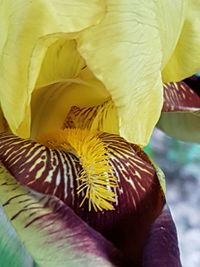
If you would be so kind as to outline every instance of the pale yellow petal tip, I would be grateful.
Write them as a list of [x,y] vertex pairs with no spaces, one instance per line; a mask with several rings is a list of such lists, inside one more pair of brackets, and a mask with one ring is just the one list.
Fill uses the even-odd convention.
[[103,142],[100,137],[100,133],[93,131],[77,129],[64,129],[66,130],[61,130],[46,136],[40,137],[39,141],[45,145],[55,149],[55,148],[76,154],[76,155],[80,160],[83,169],[79,176],[80,177],[76,177],[78,186],[77,190],[82,199],[81,206],[87,201],[89,210],[90,212],[92,208],[96,211],[111,210],[115,209],[113,205],[116,200],[115,193],[113,189],[117,186],[117,178],[113,174],[112,168],[109,164],[109,157],[106,146]]

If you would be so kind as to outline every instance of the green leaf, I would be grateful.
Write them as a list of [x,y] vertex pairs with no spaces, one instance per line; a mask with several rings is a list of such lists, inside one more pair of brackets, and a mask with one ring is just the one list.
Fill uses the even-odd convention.
[[180,140],[188,142],[200,143],[200,113],[198,112],[184,113],[173,112],[175,113],[162,113],[161,117],[157,125],[157,127],[169,135]]

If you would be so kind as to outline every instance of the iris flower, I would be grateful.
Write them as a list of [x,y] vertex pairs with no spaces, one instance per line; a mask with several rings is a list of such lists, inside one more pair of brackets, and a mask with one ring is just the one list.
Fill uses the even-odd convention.
[[165,185],[163,173],[141,149],[148,144],[152,131],[162,114],[158,125],[167,125],[163,118],[166,112],[184,111],[193,116],[200,108],[198,95],[192,97],[194,106],[183,109],[188,105],[188,101],[184,102],[185,94],[174,93],[184,90],[191,96],[192,92],[185,84],[171,82],[177,82],[196,73],[200,68],[200,7],[198,1],[179,1],[93,0],[36,0],[32,1],[18,0],[0,0],[1,35],[0,42],[0,92],[1,114],[0,154],[0,180],[1,226],[0,254],[1,266],[48,266],[52,267],[77,266],[155,266],[181,267],[175,227],[165,200]]

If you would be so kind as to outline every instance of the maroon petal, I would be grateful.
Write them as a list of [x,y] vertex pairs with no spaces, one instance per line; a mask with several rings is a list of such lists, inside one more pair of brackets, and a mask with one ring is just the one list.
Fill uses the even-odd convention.
[[177,234],[175,225],[168,207],[166,204],[162,211],[162,212],[151,226],[148,238],[145,246],[143,258],[143,267],[181,267],[180,256],[178,245]]
[[[3,210],[10,221],[10,223],[16,230],[19,239],[33,257],[39,266],[105,266],[109,267],[113,266],[124,267],[127,265],[120,252],[109,242],[101,235],[81,220],[71,209],[55,196],[49,196],[37,193],[30,189],[20,185],[10,174],[1,163],[0,166],[0,201]],[[3,258],[1,247],[0,250],[1,259]],[[2,266],[8,266],[2,263]]]
[[186,80],[183,80],[188,86],[200,96],[200,76],[194,75],[190,77],[185,79]]
[[190,111],[195,111],[200,110],[200,98],[198,94],[193,90],[184,82],[178,82],[174,83],[170,83],[164,84],[164,102],[162,111],[165,112],[171,112]]
[[118,179],[117,198],[117,203],[114,211],[95,212],[95,211],[88,212],[87,206],[83,206],[83,209],[77,208],[75,210],[79,216],[89,223],[92,227],[103,234],[108,239],[114,243],[118,248],[124,252],[127,257],[134,262],[134,266],[140,266],[143,252],[143,248],[150,225],[160,213],[162,209],[164,201],[164,197],[158,179],[157,174],[146,154],[136,145],[131,145],[122,138],[116,135],[106,134],[102,134],[102,139],[107,145],[110,152],[110,163],[113,169],[115,175]]
[[176,83],[169,83],[164,85],[164,103],[161,115],[159,120],[156,126],[163,131],[168,135],[183,141],[185,142],[189,142],[200,143],[200,137],[199,133],[200,127],[200,97],[195,90],[191,88],[184,82],[178,82]]
[[33,141],[21,139],[12,135],[0,134],[0,157],[3,163],[6,167],[20,183],[27,185],[31,188],[40,192],[57,196],[70,207],[84,220],[93,228],[102,234],[124,253],[129,261],[136,266],[140,266],[142,263],[143,248],[147,237],[150,226],[161,212],[164,202],[164,196],[158,179],[157,172],[145,153],[137,146],[130,144],[118,136],[109,134],[102,133],[100,137],[105,144],[108,150],[110,159],[109,163],[112,167],[114,174],[117,178],[118,186],[116,189],[116,199],[115,210],[109,211],[97,212],[93,210],[89,212],[87,203],[80,207],[82,200],[77,193],[77,184],[76,180],[82,167],[77,157],[70,153],[48,148]]

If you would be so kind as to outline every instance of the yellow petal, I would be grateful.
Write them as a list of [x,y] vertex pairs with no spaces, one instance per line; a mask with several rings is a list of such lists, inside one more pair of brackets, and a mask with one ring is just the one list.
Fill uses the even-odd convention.
[[[13,1],[11,0],[5,1],[0,0],[1,33],[0,46],[0,82],[1,86],[0,91],[0,100],[3,111],[12,131],[22,136],[29,136],[30,117],[29,116],[29,106],[32,92],[39,73],[43,58],[48,47],[55,41],[51,36],[57,33],[71,33],[80,31],[99,22],[104,12],[104,4],[99,0],[91,0],[89,5],[87,0],[73,0],[69,1],[59,0],[51,0],[47,1],[41,0],[28,1],[24,0],[19,0]],[[50,41],[46,40],[50,35]],[[18,131],[19,126],[21,130]]]
[[174,1],[168,0],[159,0],[156,4],[156,13],[161,41],[162,49],[163,49],[162,58],[162,68],[165,66],[172,54],[172,53],[176,46],[183,26],[186,10],[187,7],[186,2],[188,1],[182,0],[178,0]]
[[[81,54],[90,68],[99,80],[101,80],[109,91],[118,110],[119,118],[120,134],[131,142],[143,145],[147,144],[153,129],[160,115],[160,111],[162,106],[162,91],[161,74],[162,65],[164,65],[170,56],[176,44],[182,23],[183,9],[182,1],[177,1],[174,8],[174,2],[170,1],[147,1],[125,0],[107,0],[106,4],[107,11],[106,15],[99,24],[83,31],[78,38],[78,47]],[[166,29],[167,22],[169,25]]]
[[76,48],[76,44],[75,40],[69,40],[63,37],[64,38],[60,38],[48,48],[43,61],[40,72],[37,82],[36,87],[41,87],[50,84],[63,81],[77,77],[80,71],[85,65],[84,61],[81,57]]
[[0,133],[5,132],[9,132],[9,128],[7,123],[5,119],[1,108],[0,109]]
[[54,84],[38,89],[33,93],[32,104],[32,123],[31,134],[34,139],[39,135],[48,134],[46,133],[61,129],[63,126],[68,113],[73,105],[81,108],[93,106],[101,104],[110,98],[109,94],[101,82],[97,80],[87,68],[83,69],[78,78],[69,80],[63,83],[58,83]]
[[175,50],[166,66],[163,71],[163,76],[164,82],[175,81],[179,81],[183,79],[192,75],[200,70],[200,4],[199,0],[189,0],[186,9],[186,15],[182,31],[178,42]]

